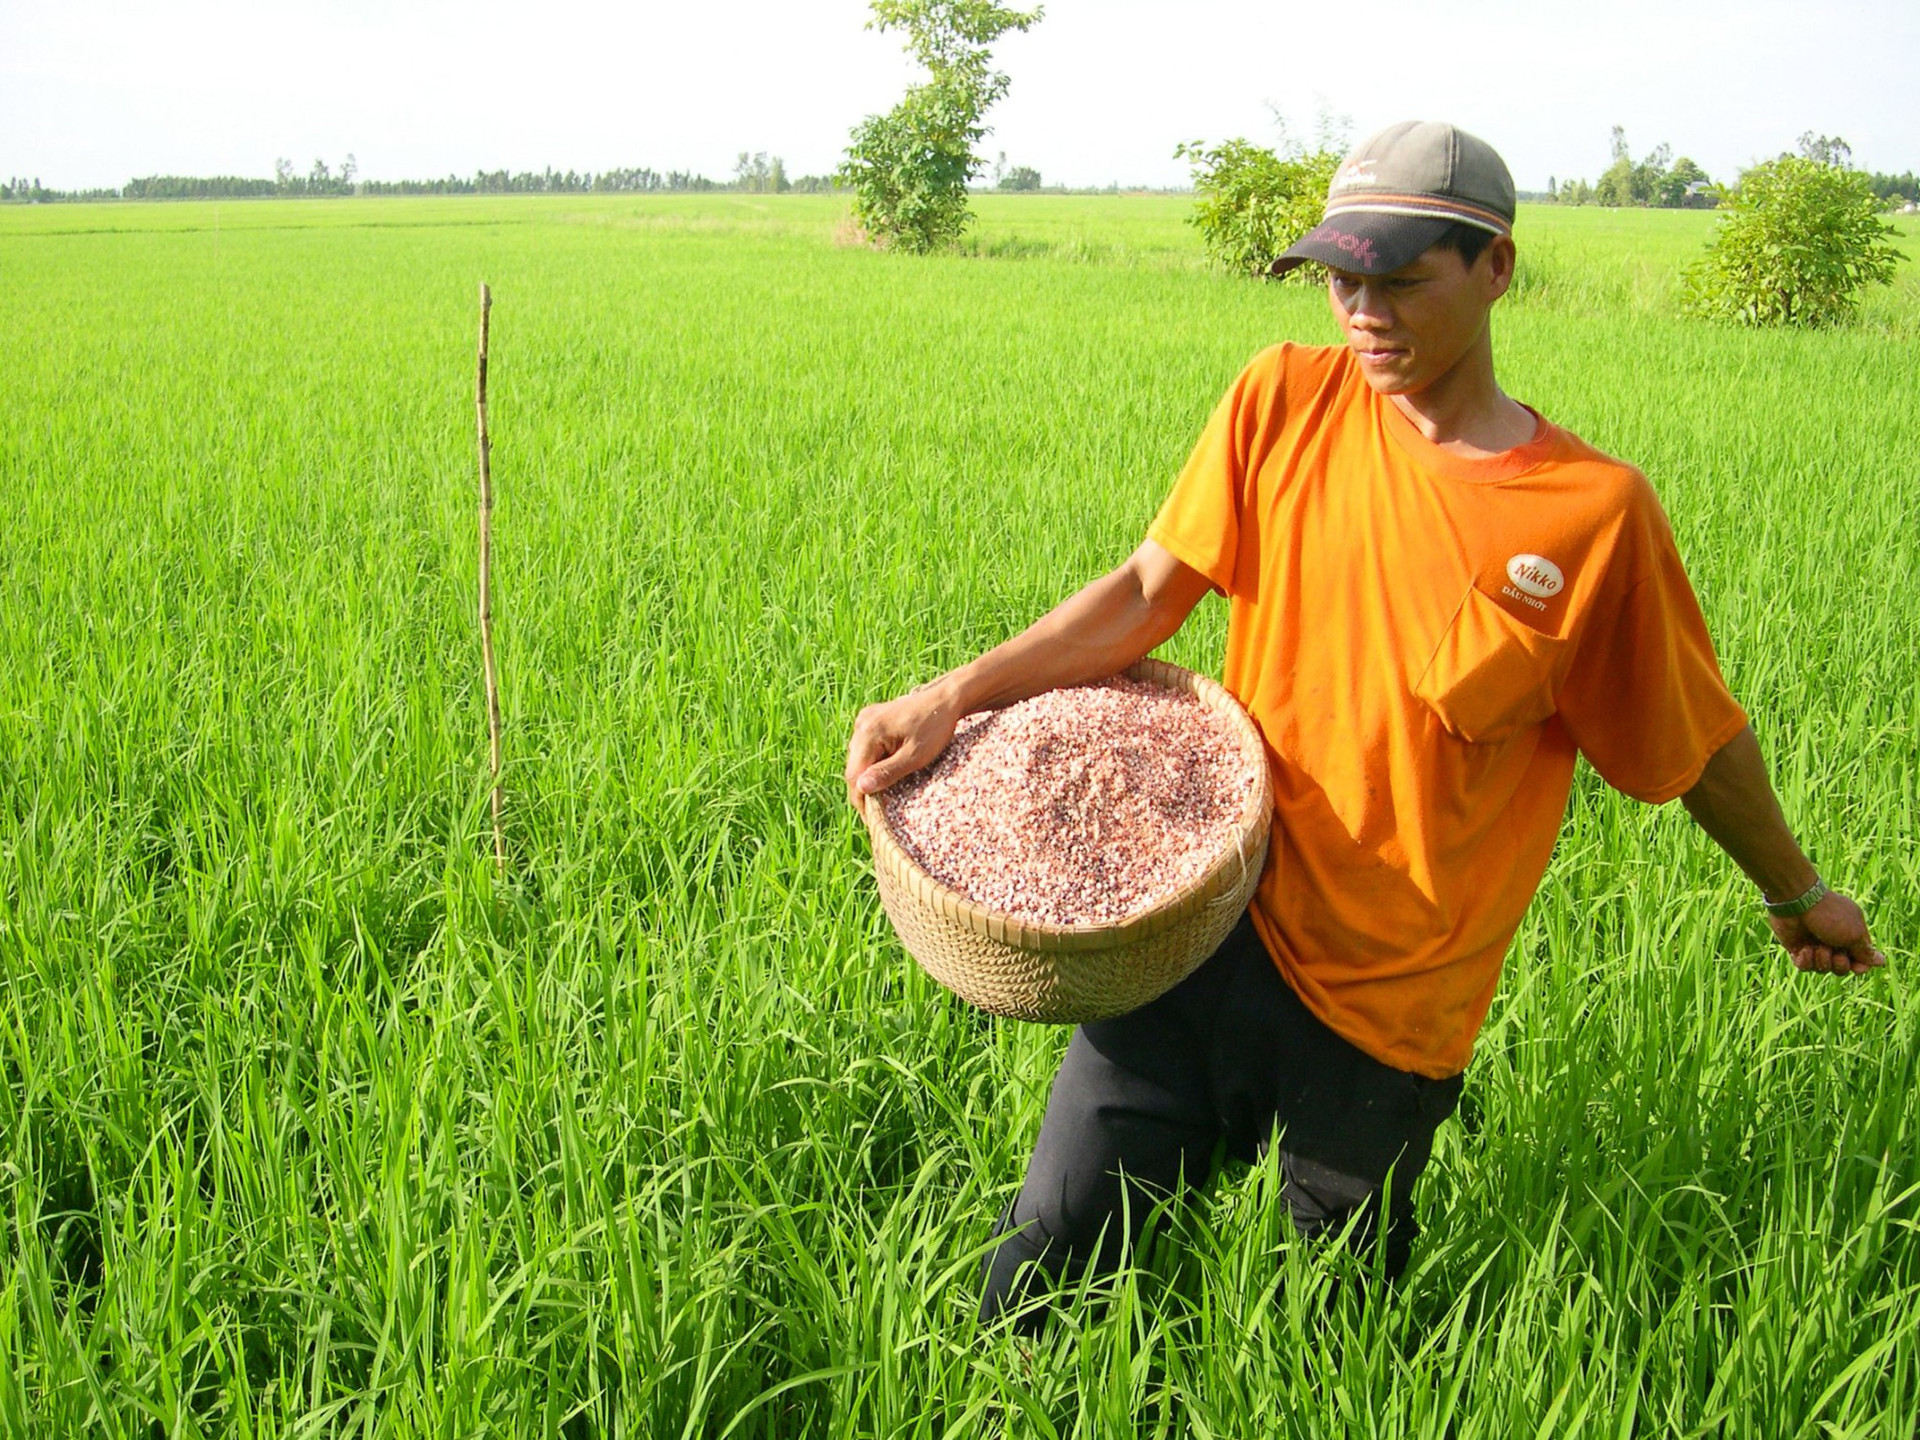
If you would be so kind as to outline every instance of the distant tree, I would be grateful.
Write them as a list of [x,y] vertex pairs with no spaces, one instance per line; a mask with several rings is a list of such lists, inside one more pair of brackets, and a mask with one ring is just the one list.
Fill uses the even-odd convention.
[[1043,10],[1017,11],[986,0],[871,0],[870,29],[904,31],[907,50],[929,73],[927,82],[910,87],[900,103],[885,115],[868,116],[852,132],[840,176],[855,192],[855,215],[870,237],[882,244],[921,254],[956,242],[968,221],[967,184],[982,166],[973,148],[987,132],[981,121],[987,109],[1006,92],[1010,79],[991,68],[991,44],[1007,31],[1025,31],[1042,18]]
[[[1607,207],[1663,205],[1669,188],[1671,147],[1664,142],[1656,146],[1638,163],[1632,159],[1623,126],[1615,125],[1611,129],[1610,143],[1611,163],[1592,187],[1591,202]],[[1686,182],[1681,182],[1679,193],[1684,194]]]
[[779,156],[771,157],[765,151],[752,153],[739,152],[735,168],[735,178],[732,189],[758,193],[778,193],[791,188],[787,178],[783,161]]
[[589,183],[591,189],[602,192],[623,193],[648,192],[664,189],[664,177],[647,167],[605,171],[594,176]]
[[1818,135],[1810,130],[1801,134],[1797,139],[1798,153],[1801,157],[1822,165],[1846,169],[1851,167],[1851,148],[1841,137]]
[[[1343,156],[1351,147],[1352,115],[1331,112],[1323,102],[1317,110],[1314,131],[1315,136],[1313,148],[1315,152],[1334,152]],[[1276,120],[1281,118],[1270,104],[1269,111],[1274,111]],[[1282,122],[1282,136],[1287,133]]]
[[1595,183],[1593,189],[1593,202],[1602,206],[1619,207],[1634,205],[1633,190],[1633,166],[1631,160],[1623,156],[1614,160]]
[[997,188],[1007,191],[1022,192],[1037,191],[1042,188],[1042,175],[1037,169],[1026,166],[1016,166],[1004,173],[999,180]]
[[1690,186],[1709,181],[1706,172],[1688,157],[1683,156],[1673,162],[1658,183],[1654,203],[1663,207],[1674,208],[1685,204]]
[[1863,173],[1803,156],[1785,155],[1745,171],[1730,196],[1709,252],[1684,273],[1685,309],[1693,315],[1759,325],[1829,325],[1849,317],[1864,285],[1890,283],[1899,254],[1886,241],[1896,232],[1878,218],[1878,203]]
[[1868,176],[1869,187],[1885,208],[1896,209],[1902,205],[1920,200],[1920,178],[1911,171],[1898,175],[1875,172]]
[[357,160],[354,154],[349,152],[342,163],[340,170],[340,182],[343,187],[350,189],[353,185],[358,171]]
[[1658,203],[1672,154],[1671,147],[1663,142],[1655,147],[1643,160],[1632,167],[1629,191],[1635,204],[1649,206]]
[[1617,124],[1611,127],[1610,145],[1610,163],[1593,187],[1593,203],[1605,206],[1622,206],[1631,204],[1632,164],[1624,127]]
[[[75,190],[62,190],[45,187],[39,178],[13,177],[0,184],[0,203],[51,203],[67,201],[88,201],[122,199],[121,191],[109,188],[99,188]],[[254,182],[262,185],[268,182]]]
[[275,194],[280,189],[277,182],[263,179],[228,176],[198,177],[166,176],[149,176],[130,179],[121,192],[124,198],[142,200],[175,199],[240,198]]
[[[1287,155],[1237,137],[1210,148],[1197,141],[1177,146],[1175,156],[1188,159],[1198,200],[1189,222],[1199,230],[1208,256],[1228,269],[1252,275],[1262,275],[1274,258],[1320,220],[1329,184],[1342,156],[1331,149],[1309,152],[1295,145]],[[1290,272],[1289,278],[1314,279],[1317,267],[1305,266]]]

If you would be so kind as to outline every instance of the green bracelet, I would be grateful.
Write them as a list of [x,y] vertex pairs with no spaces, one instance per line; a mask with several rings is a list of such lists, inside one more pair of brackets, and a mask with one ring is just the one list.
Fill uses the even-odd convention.
[[1770,916],[1781,918],[1797,917],[1811,910],[1831,892],[1817,876],[1811,888],[1795,899],[1776,902],[1763,898],[1764,908]]

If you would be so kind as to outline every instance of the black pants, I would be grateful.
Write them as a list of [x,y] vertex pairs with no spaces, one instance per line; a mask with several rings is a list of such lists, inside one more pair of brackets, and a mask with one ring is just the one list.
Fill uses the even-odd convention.
[[1405,1266],[1416,1233],[1410,1189],[1430,1158],[1434,1131],[1459,1101],[1461,1076],[1435,1080],[1385,1066],[1328,1029],[1306,1008],[1280,974],[1245,916],[1219,949],[1179,986],[1137,1012],[1077,1028],[1055,1080],[1024,1184],[995,1231],[1003,1238],[987,1260],[982,1320],[1019,1308],[1025,1328],[1038,1327],[1045,1311],[1024,1305],[1030,1290],[1115,1265],[1151,1210],[1181,1184],[1206,1180],[1217,1152],[1256,1161],[1278,1135],[1285,1198],[1298,1231],[1310,1237],[1352,1228],[1352,1239],[1370,1245],[1380,1238],[1378,1215],[1386,1213],[1384,1269],[1391,1279]]

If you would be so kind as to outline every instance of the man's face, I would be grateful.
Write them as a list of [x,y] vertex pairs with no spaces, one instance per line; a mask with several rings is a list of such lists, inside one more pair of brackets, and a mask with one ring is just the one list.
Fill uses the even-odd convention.
[[1511,282],[1514,252],[1511,240],[1497,236],[1471,266],[1455,251],[1431,248],[1402,268],[1377,276],[1331,269],[1327,280],[1330,308],[1369,385],[1379,394],[1414,394],[1443,378],[1486,337],[1488,311]]

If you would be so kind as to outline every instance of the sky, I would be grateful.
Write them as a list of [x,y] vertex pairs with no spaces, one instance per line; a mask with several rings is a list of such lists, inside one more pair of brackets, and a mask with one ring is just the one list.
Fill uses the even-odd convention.
[[[730,178],[740,151],[779,155],[791,175],[830,172],[860,117],[889,108],[917,74],[894,35],[866,31],[867,0],[738,0],[722,5],[539,0],[0,0],[0,175],[38,178],[52,188],[115,187],[145,174],[269,176],[281,156],[305,174],[317,157],[336,167],[351,152],[365,178],[421,178],[494,169],[653,167]],[[1863,169],[1920,170],[1920,4],[1915,0],[1609,0],[1458,0],[1445,4],[1373,0],[1361,7],[1196,0],[1049,0],[1042,22],[997,44],[996,62],[1012,79],[981,152],[1069,186],[1180,187],[1190,172],[1171,152],[1181,140],[1277,139],[1276,116],[1305,140],[1327,116],[1352,140],[1402,118],[1449,119],[1495,144],[1525,191],[1605,170],[1615,123],[1636,157],[1664,141],[1719,179],[1788,148],[1804,130],[1845,137]]]

